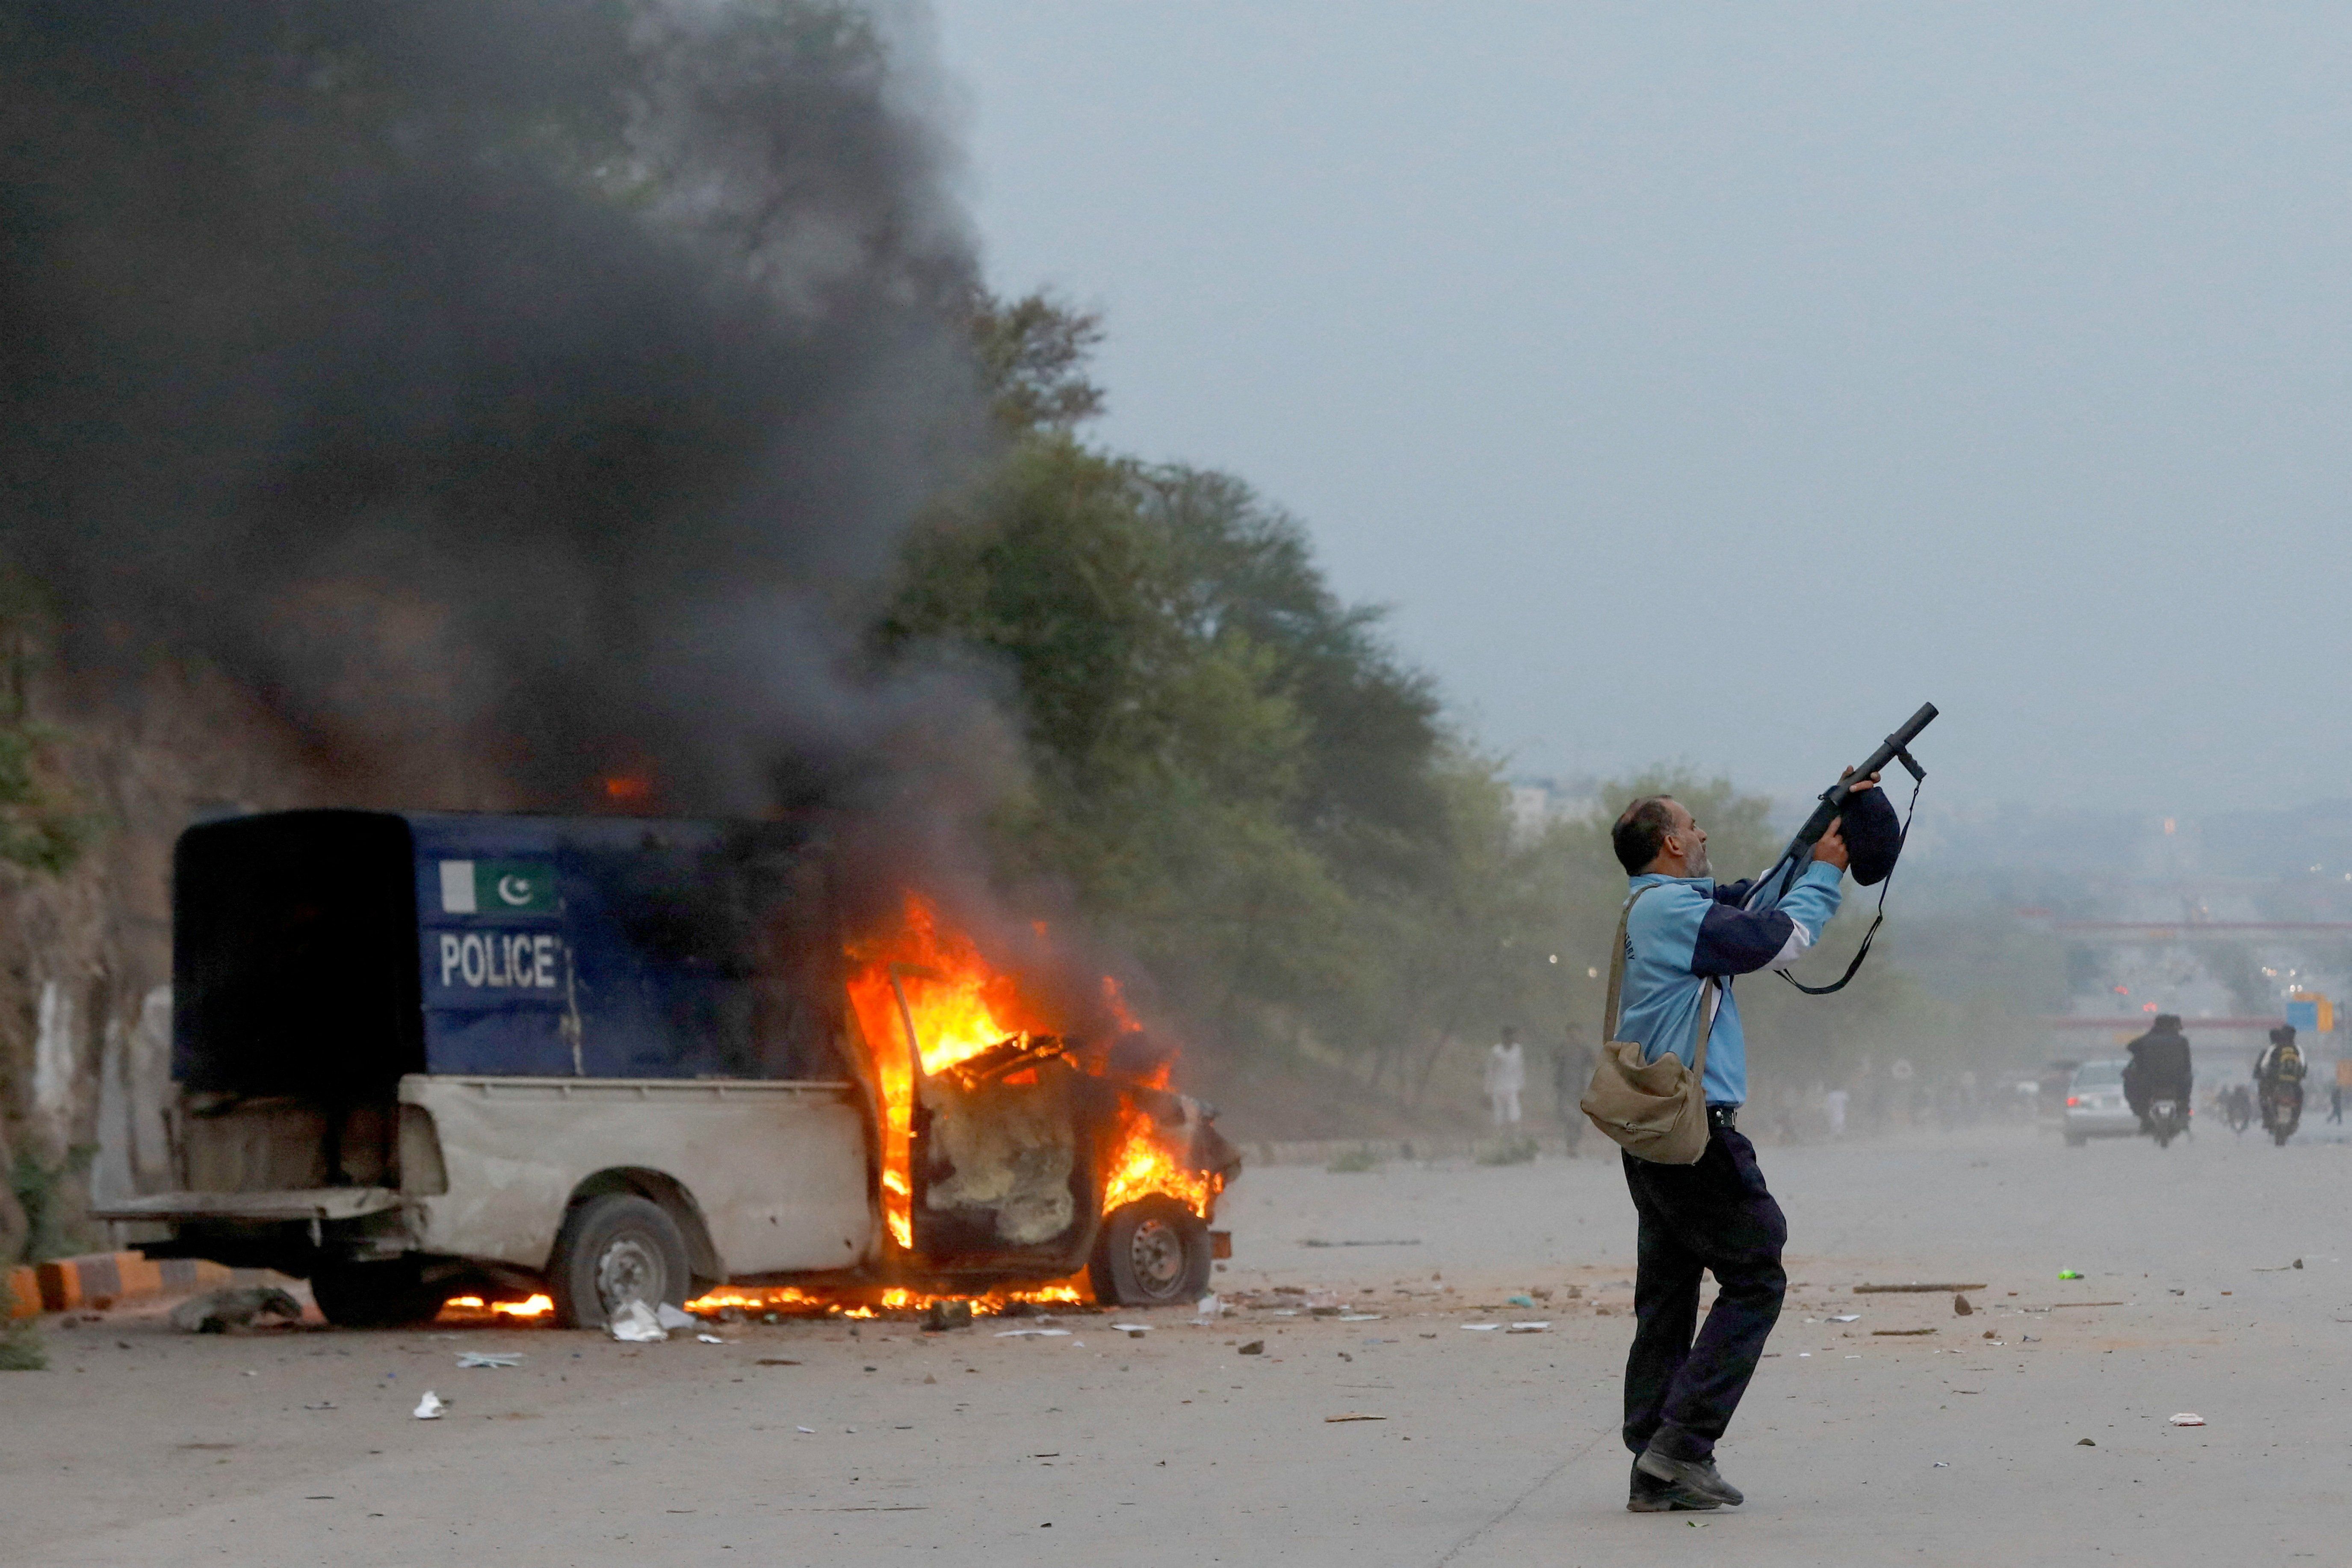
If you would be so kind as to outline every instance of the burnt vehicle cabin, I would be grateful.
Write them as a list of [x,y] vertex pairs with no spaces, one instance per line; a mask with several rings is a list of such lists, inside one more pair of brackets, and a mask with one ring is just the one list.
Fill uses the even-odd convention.
[[1103,1299],[1139,1304],[1188,1300],[1206,1286],[1210,1213],[1149,1193],[1103,1213],[1102,1171],[1122,1119],[1139,1110],[1190,1170],[1222,1177],[1238,1165],[1196,1100],[1106,1078],[1053,1042],[1007,1047],[1024,1069],[922,1087],[913,1151],[914,1246],[892,1243],[883,1201],[885,1132],[875,1053],[846,999],[842,937],[821,848],[782,825],[315,810],[240,817],[189,828],[174,853],[173,1141],[178,1186],[100,1209],[150,1252],[264,1266],[310,1279],[322,1312],[347,1326],[413,1322],[459,1292],[549,1292],[563,1324],[598,1326],[629,1300],[678,1304],[719,1284],[1023,1284],[1089,1270]]

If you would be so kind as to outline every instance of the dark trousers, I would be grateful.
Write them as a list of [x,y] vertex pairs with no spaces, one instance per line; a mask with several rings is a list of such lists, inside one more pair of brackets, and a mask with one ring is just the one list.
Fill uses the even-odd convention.
[[[1628,1184],[1639,1218],[1635,1336],[1628,1357],[1622,1436],[1635,1455],[1653,1446],[1668,1457],[1698,1461],[1711,1457],[1756,1368],[1785,1294],[1786,1277],[1780,1259],[1787,1237],[1785,1217],[1766,1186],[1751,1143],[1737,1131],[1717,1129],[1696,1165],[1668,1165],[1622,1156]],[[1702,1327],[1696,1321],[1702,1273],[1716,1276],[1718,1295]]]

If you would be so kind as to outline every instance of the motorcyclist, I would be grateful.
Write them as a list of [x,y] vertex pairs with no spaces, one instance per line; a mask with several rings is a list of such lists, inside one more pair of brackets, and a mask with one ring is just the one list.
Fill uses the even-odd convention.
[[2181,1020],[2177,1015],[2160,1014],[2150,1030],[2128,1043],[2126,1048],[2132,1058],[2124,1070],[2123,1080],[2127,1103],[2138,1118],[2142,1132],[2153,1131],[2149,1110],[2153,1100],[2168,1098],[2177,1100],[2185,1117],[2189,1110],[2193,1078],[2190,1046],[2181,1030]]
[[2256,1060],[2252,1075],[2266,1110],[2279,1087],[2285,1084],[2300,1085],[2305,1074],[2305,1065],[2295,1040],[2296,1029],[2291,1025],[2283,1025],[2269,1031],[2270,1044]]

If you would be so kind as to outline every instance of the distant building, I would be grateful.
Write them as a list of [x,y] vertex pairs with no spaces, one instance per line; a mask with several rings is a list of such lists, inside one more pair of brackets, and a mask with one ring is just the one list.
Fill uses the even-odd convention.
[[1514,838],[1522,843],[1532,842],[1555,823],[1589,816],[1598,805],[1597,781],[1588,777],[1564,781],[1549,777],[1511,780],[1509,808]]

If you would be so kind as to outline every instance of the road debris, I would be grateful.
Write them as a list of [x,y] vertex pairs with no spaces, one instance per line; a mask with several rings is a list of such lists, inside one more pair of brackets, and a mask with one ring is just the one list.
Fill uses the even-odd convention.
[[268,1287],[233,1287],[212,1290],[180,1302],[169,1313],[172,1325],[182,1331],[202,1333],[224,1333],[255,1327],[257,1318],[276,1320],[266,1326],[275,1327],[299,1321],[304,1312],[299,1301],[283,1289]]
[[1989,1286],[1982,1282],[1953,1282],[1861,1284],[1852,1288],[1855,1294],[1890,1293],[1913,1293],[1928,1294],[1987,1289]]
[[1115,1322],[1109,1325],[1111,1330],[1127,1333],[1131,1338],[1141,1338],[1150,1331],[1151,1326],[1148,1324],[1127,1322]]
[[2252,1271],[2260,1272],[2273,1272],[2303,1269],[2305,1266],[2304,1261],[2301,1258],[2297,1258],[2288,1266],[2261,1267],[2256,1268]]
[[1500,1328],[1499,1324],[1489,1322],[1486,1323],[1465,1323],[1457,1326],[1466,1331],[1494,1331]]
[[2094,1440],[2087,1437],[2077,1439],[2076,1446],[2094,1447],[2097,1446]]
[[2077,1280],[2086,1278],[2082,1272],[2069,1268],[2058,1270],[2057,1278],[2062,1280]]
[[666,1331],[690,1329],[698,1326],[699,1321],[677,1307],[667,1302],[658,1304],[655,1313],[658,1325]]
[[1963,1317],[1972,1315],[1975,1310],[1965,1294],[1956,1293],[1953,1298],[1953,1309],[1955,1315]]
[[1936,1328],[1925,1328],[1870,1331],[1874,1337],[1912,1337],[1935,1334],[1938,1331]]
[[1265,1347],[1264,1340],[1256,1340],[1239,1346],[1237,1353],[1243,1355],[1263,1355]]
[[1843,1323],[1859,1321],[1860,1313],[1848,1313],[1829,1316],[1826,1321],[1832,1322]]
[[1383,1415],[1361,1413],[1343,1413],[1323,1418],[1326,1424],[1374,1421],[1384,1421],[1389,1418]]
[[625,1342],[638,1343],[662,1342],[667,1339],[667,1333],[653,1310],[642,1301],[632,1300],[611,1314],[608,1331],[614,1340]]
[[2200,1427],[2206,1425],[2204,1418],[2197,1414],[2185,1412],[2173,1415],[2168,1419],[2168,1425],[2179,1427]]
[[972,1327],[973,1310],[971,1301],[964,1300],[942,1300],[932,1301],[927,1306],[923,1324],[923,1331],[933,1332]]
[[997,1331],[994,1337],[1070,1337],[1072,1331],[1056,1328],[1023,1328]]
[[1339,1315],[1338,1321],[1345,1322],[1357,1322],[1380,1321],[1384,1314],[1341,1311]]
[[795,1366],[803,1364],[801,1361],[790,1358],[770,1357],[762,1357],[756,1360],[754,1364],[764,1366]]
[[521,1353],[464,1352],[457,1354],[457,1364],[462,1369],[493,1369],[516,1367],[525,1358]]
[[2072,1302],[2056,1303],[2050,1310],[2074,1310],[2121,1306],[2130,1304],[2122,1300],[2101,1300],[2099,1301]]
[[442,1418],[448,1407],[447,1402],[443,1401],[434,1391],[426,1390],[413,1412],[414,1418],[421,1420],[430,1420]]
[[1522,1321],[1511,1323],[1507,1331],[1510,1333],[1534,1333],[1546,1331],[1552,1326],[1549,1321]]
[[699,1342],[710,1344],[724,1344],[732,1342],[714,1334],[707,1332],[698,1332],[696,1337]]
[[1328,1240],[1317,1238],[1306,1238],[1297,1243],[1302,1247],[1314,1248],[1411,1247],[1423,1244],[1418,1238],[1398,1239]]

